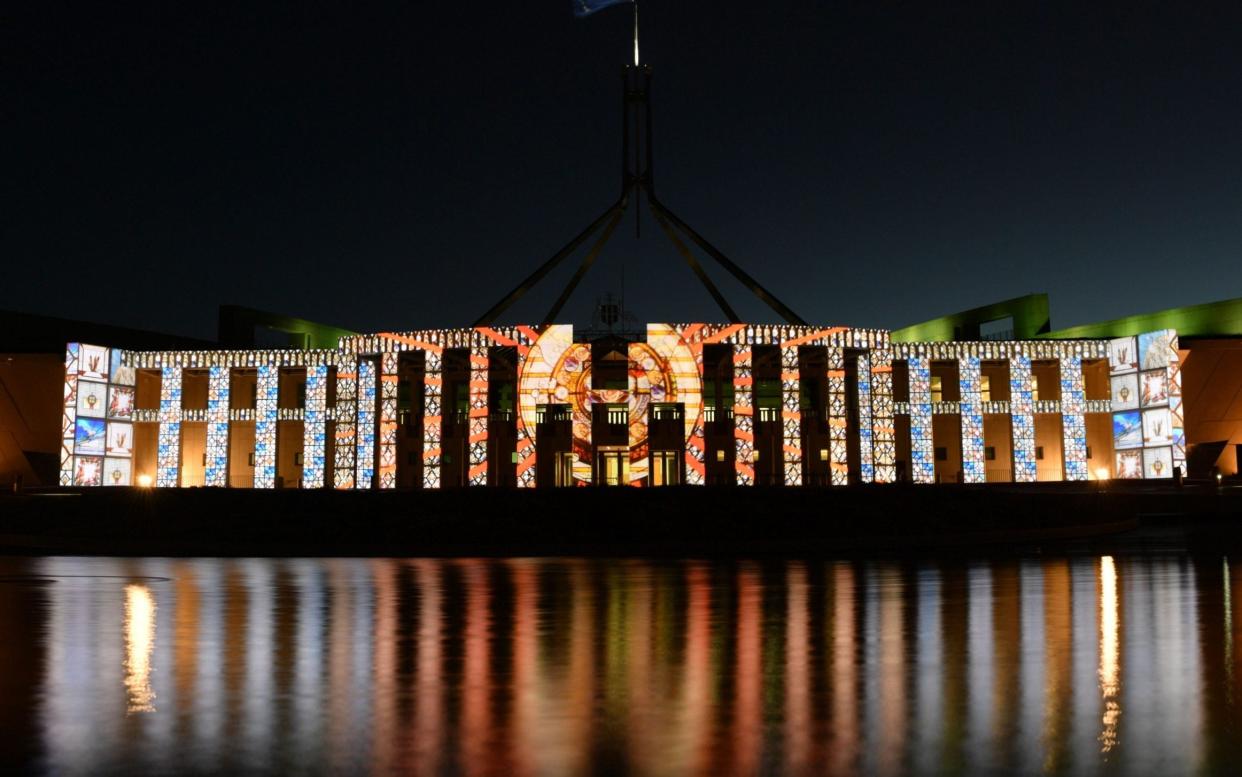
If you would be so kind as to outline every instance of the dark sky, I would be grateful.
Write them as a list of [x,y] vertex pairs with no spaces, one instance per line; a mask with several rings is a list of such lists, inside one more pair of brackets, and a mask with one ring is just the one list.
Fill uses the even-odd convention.
[[[242,3],[93,4],[85,10],[49,3],[0,21],[3,116],[3,307],[211,337],[219,302],[249,305],[366,331],[466,325],[615,199],[619,183],[620,70],[632,51],[628,5],[576,21],[568,0],[440,1],[391,6]],[[890,328],[1036,290],[1051,293],[1054,327],[1242,295],[1242,45],[1237,18],[1198,3],[961,4],[642,0],[642,55],[653,66],[657,178],[660,198],[809,321]],[[628,220],[561,318],[582,323],[597,296],[625,285],[628,305],[641,321],[720,319],[711,301],[645,213],[641,241]],[[538,321],[572,269],[570,263],[512,310],[508,320]],[[734,305],[752,321],[772,321],[775,315],[709,265]]]

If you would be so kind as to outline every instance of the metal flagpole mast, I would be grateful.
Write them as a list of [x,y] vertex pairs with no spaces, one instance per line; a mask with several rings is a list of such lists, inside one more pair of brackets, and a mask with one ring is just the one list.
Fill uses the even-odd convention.
[[638,31],[638,0],[633,0],[634,10],[634,65],[637,69],[640,63]]

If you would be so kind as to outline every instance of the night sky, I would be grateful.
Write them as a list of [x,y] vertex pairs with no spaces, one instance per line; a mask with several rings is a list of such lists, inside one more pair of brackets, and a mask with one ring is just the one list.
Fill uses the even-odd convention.
[[[217,304],[242,304],[366,331],[465,326],[614,200],[619,188],[620,71],[631,55],[629,5],[577,21],[567,0],[488,2],[420,2],[379,10],[359,4],[166,3],[141,11],[126,3],[71,10],[50,3],[0,23],[3,116],[3,290],[0,307],[214,338]],[[642,0],[642,59],[654,67],[656,179],[661,199],[810,322],[891,328],[1029,292],[1050,292],[1054,328],[1242,294],[1242,48],[1237,21],[1197,3],[987,5]],[[627,305],[640,321],[721,320],[712,301],[644,211],[642,239],[635,241],[632,214],[560,318],[585,324],[597,296],[625,287]],[[577,262],[571,259],[505,318],[538,322]],[[776,315],[702,258],[742,316],[772,322]]]

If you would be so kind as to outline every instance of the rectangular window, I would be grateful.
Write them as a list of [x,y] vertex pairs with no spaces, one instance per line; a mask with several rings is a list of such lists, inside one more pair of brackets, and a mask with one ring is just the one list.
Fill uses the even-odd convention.
[[722,449],[718,449],[716,452],[716,462],[725,462],[725,451]]
[[985,449],[985,459],[989,461],[994,461],[996,458],[996,450],[994,446],[986,446]]
[[1039,383],[1038,376],[1032,374],[1031,378],[1032,400],[1035,401],[1040,401],[1039,390]]
[[930,383],[931,399],[932,402],[943,402],[943,380],[941,376],[931,376],[931,385]]
[[819,459],[822,463],[828,461],[828,449],[819,449]]
[[992,402],[991,396],[990,376],[988,375],[981,375],[980,384],[981,402]]
[[947,453],[947,447],[934,447],[934,457],[936,461],[947,461],[948,458]]
[[557,487],[568,487],[573,485],[572,469],[573,465],[573,456],[572,452],[562,452],[555,454],[554,479],[554,485]]
[[1044,454],[1044,450],[1043,446],[1037,446],[1035,451],[1037,460],[1042,460],[1045,458]]
[[679,485],[681,481],[681,469],[679,465],[680,453],[672,451],[653,451],[652,456],[652,465],[651,474],[653,486],[666,486]]

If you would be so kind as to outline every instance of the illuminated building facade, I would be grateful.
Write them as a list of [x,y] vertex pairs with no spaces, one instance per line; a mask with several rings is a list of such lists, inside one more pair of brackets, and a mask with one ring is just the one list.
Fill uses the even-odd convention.
[[387,489],[493,487],[721,485],[834,486],[862,483],[1010,482],[1169,477],[1186,463],[1177,333],[1168,329],[1115,339],[896,342],[886,330],[792,325],[647,324],[643,332],[586,336],[565,324],[344,335],[335,349],[136,351],[72,342],[66,350],[60,477],[61,486],[114,486]]

